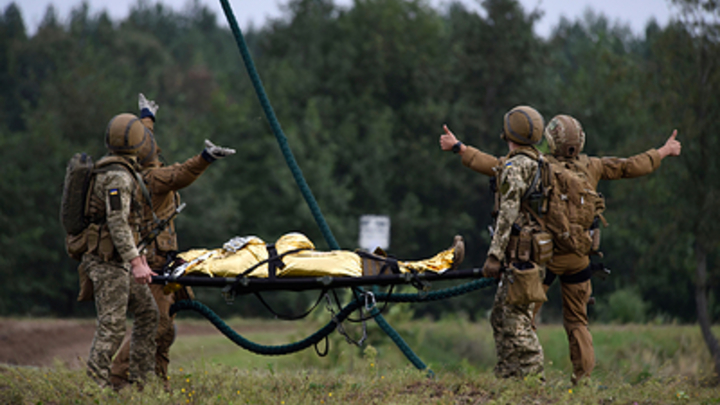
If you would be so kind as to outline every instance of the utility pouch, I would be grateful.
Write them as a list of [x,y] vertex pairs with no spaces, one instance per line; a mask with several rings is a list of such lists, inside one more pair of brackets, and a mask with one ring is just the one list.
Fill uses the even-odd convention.
[[532,261],[541,265],[547,263],[553,257],[553,242],[552,235],[548,232],[544,231],[540,231],[533,234],[532,241]]
[[524,306],[534,302],[544,302],[548,300],[542,286],[542,268],[535,264],[531,263],[522,263],[529,267],[525,269],[521,269],[512,263],[508,269],[511,279],[508,286],[507,301],[510,305]]
[[508,259],[508,261],[514,261],[518,259],[517,257],[517,253],[519,240],[519,235],[511,235],[509,239],[508,244],[506,250],[506,255]]
[[532,242],[532,230],[528,227],[523,227],[520,232],[518,239],[517,256],[517,260],[521,262],[527,262],[531,260]]
[[80,290],[77,299],[78,302],[87,301],[94,301],[94,287],[92,281],[89,277],[87,270],[87,265],[85,261],[82,261],[78,267],[79,284]]
[[88,250],[87,235],[87,230],[83,230],[83,231],[75,235],[66,234],[66,250],[69,256],[73,259],[80,261],[84,253]]
[[573,245],[573,251],[580,255],[586,255],[590,253],[592,246],[593,241],[588,230],[583,228],[576,224],[571,223],[569,227],[570,240],[574,242]]

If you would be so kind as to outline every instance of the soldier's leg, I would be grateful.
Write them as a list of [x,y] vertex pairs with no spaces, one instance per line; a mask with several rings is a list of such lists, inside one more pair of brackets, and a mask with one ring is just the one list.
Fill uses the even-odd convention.
[[129,293],[130,276],[127,270],[121,267],[105,263],[95,263],[89,267],[89,276],[93,283],[95,303],[97,314],[97,324],[87,363],[88,373],[97,383],[104,387],[110,384],[109,377],[111,360],[121,343],[126,329],[125,325]]
[[175,318],[169,315],[170,306],[174,303],[174,294],[165,294],[163,291],[164,286],[154,284],[149,286],[158,308],[159,313],[158,326],[156,338],[156,355],[155,374],[164,381],[167,381],[167,372],[169,360],[169,352],[170,346],[173,342],[175,337],[175,332],[173,322]]
[[507,358],[511,348],[507,348],[503,339],[504,308],[503,307],[505,293],[501,292],[502,285],[497,286],[490,317],[490,321],[493,332],[493,336],[495,344],[497,361],[494,370],[496,377],[500,378],[505,377],[507,373],[508,363]]
[[147,285],[141,285],[133,281],[130,284],[129,310],[134,316],[130,345],[129,380],[132,383],[138,383],[142,384],[148,377],[148,373],[153,371],[155,366],[155,358],[156,348],[155,337],[157,332],[158,314],[157,306]]
[[130,343],[130,339],[129,337],[124,340],[120,349],[115,356],[112,362],[110,372],[110,381],[114,389],[119,390],[129,384],[129,363]]
[[594,367],[595,363],[594,351],[592,337],[588,328],[587,304],[592,292],[591,280],[586,280],[579,283],[569,283],[561,282],[561,289],[563,304],[563,322],[568,338],[571,361],[573,365],[573,371],[572,382],[575,383],[581,378],[589,376]]
[[533,305],[525,305],[521,306],[511,305],[506,302],[507,296],[507,277],[503,275],[502,282],[498,288],[491,316],[498,360],[495,370],[495,375],[500,378],[515,377],[522,377],[535,374],[544,376],[544,357],[542,348],[535,332],[532,327],[532,313]]

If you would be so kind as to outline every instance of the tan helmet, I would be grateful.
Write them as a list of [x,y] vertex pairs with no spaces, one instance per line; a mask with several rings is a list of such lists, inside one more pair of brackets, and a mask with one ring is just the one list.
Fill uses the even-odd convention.
[[528,106],[517,106],[504,115],[504,131],[501,137],[506,140],[510,140],[518,144],[525,145],[537,144],[541,141],[544,127],[544,120],[541,114],[533,108]]
[[558,115],[552,118],[545,129],[544,134],[551,154],[560,157],[575,157],[582,151],[585,141],[585,134],[579,121],[568,115]]
[[137,116],[128,113],[125,113],[114,116],[109,122],[106,130],[105,139],[106,146],[111,153],[123,155],[132,155],[137,157],[140,164],[143,165],[155,159],[157,154],[157,146],[152,133],[140,120]]

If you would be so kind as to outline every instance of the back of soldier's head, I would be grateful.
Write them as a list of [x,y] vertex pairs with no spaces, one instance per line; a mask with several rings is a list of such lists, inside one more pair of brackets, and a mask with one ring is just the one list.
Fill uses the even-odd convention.
[[570,158],[575,157],[581,152],[584,146],[586,136],[580,123],[578,120],[568,115],[558,115],[552,118],[545,129],[544,134],[551,154],[558,157],[566,157]]
[[535,145],[541,141],[544,127],[544,120],[541,114],[533,108],[528,106],[516,106],[504,115],[503,132],[501,136],[504,140],[509,140],[520,145]]
[[157,158],[157,147],[152,132],[146,128],[138,117],[132,114],[124,113],[115,116],[110,120],[106,129],[105,138],[106,147],[111,154],[120,155],[133,156],[137,157],[139,164],[144,165]]

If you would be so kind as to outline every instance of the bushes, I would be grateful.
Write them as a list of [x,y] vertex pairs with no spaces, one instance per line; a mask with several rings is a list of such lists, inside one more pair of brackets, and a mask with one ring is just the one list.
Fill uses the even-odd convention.
[[598,302],[598,316],[600,321],[610,323],[618,323],[622,324],[633,323],[644,323],[647,319],[647,314],[649,307],[649,303],[645,302],[639,292],[631,288],[623,288],[615,291],[609,295],[606,302]]

